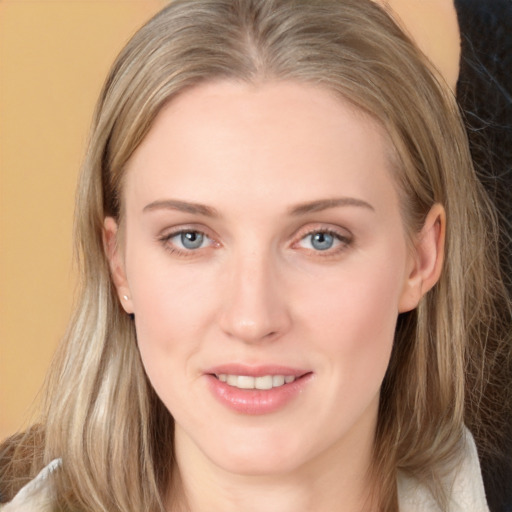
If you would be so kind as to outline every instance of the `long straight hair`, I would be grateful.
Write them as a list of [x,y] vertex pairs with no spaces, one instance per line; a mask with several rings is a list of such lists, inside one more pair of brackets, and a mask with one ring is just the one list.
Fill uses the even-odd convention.
[[380,7],[369,0],[199,0],[176,0],[152,19],[133,37],[114,63],[98,102],[77,195],[75,233],[81,284],[76,308],[48,379],[46,410],[40,425],[17,443],[10,472],[14,475],[28,448],[34,469],[56,457],[63,457],[63,468],[55,474],[57,500],[63,509],[100,512],[163,510],[162,497],[173,481],[173,420],[148,382],[138,353],[133,319],[121,309],[109,273],[102,240],[103,219],[110,215],[122,222],[123,210],[122,192],[125,164],[148,132],[162,107],[183,91],[207,81],[230,80],[254,83],[281,80],[314,84],[334,92],[375,118],[386,129],[405,226],[411,235],[418,232],[431,206],[440,202],[447,211],[446,253],[443,273],[437,285],[424,297],[417,309],[399,316],[390,364],[382,386],[372,468],[380,510],[390,512],[397,510],[397,472],[404,471],[428,486],[443,509],[449,498],[441,482],[461,454],[464,421],[472,430],[484,461],[491,455],[500,431],[498,406],[510,404],[508,378],[510,367],[510,306],[500,277],[497,258],[497,234],[494,212],[473,171],[464,129],[452,94],[423,55]]

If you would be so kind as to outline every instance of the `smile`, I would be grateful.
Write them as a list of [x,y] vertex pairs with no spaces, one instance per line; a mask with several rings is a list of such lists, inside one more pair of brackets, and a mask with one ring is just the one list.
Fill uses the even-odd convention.
[[232,387],[235,387],[239,389],[248,389],[267,390],[279,387],[294,382],[296,378],[295,376],[285,375],[267,375],[255,377],[246,375],[218,374],[216,376],[219,381],[223,382]]
[[250,368],[244,365],[231,364],[220,367],[205,374],[209,389],[215,398],[222,404],[236,413],[252,415],[258,415],[276,412],[286,407],[288,403],[299,399],[309,386],[312,380],[313,372],[277,366],[255,367]]

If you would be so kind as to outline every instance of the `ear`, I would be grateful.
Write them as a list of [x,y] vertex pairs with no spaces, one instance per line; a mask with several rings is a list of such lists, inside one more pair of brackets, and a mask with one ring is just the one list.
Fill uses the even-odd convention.
[[106,217],[104,221],[103,232],[103,239],[104,249],[109,263],[112,279],[117,291],[120,302],[124,310],[129,314],[133,314],[133,306],[129,287],[125,272],[124,261],[119,249],[118,230],[118,225],[114,218],[110,217]]
[[421,231],[417,234],[410,258],[410,263],[399,304],[399,313],[405,312],[416,308],[422,298],[437,282],[441,274],[444,258],[444,252],[446,221],[445,211],[442,205],[436,203],[429,212]]

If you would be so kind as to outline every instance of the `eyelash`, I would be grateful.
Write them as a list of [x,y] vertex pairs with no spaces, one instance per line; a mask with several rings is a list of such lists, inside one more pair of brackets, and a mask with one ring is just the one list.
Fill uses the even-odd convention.
[[210,241],[209,246],[216,245],[221,245],[215,243],[205,232],[198,229],[188,228],[181,228],[181,229],[168,233],[158,237],[158,241],[161,242],[164,247],[169,253],[184,257],[190,257],[195,256],[199,249],[206,249],[202,247],[195,249],[182,249],[173,244],[170,243],[170,240],[177,236],[182,235],[188,233],[192,233],[197,234],[202,236],[206,239]]
[[[217,242],[210,237],[203,231],[199,229],[188,228],[181,228],[181,229],[159,236],[158,240],[169,253],[184,257],[191,257],[196,256],[200,249],[207,249],[210,247],[219,247],[221,244]],[[319,234],[332,236],[338,243],[332,248],[328,248],[324,250],[316,249],[302,248],[315,256],[326,258],[336,256],[348,248],[353,242],[352,236],[343,234],[336,230],[325,228],[318,228],[316,229],[308,229],[298,234],[298,239],[291,244],[291,248],[299,248],[300,243],[309,237]],[[169,243],[173,238],[187,233],[193,233],[202,236],[209,241],[208,246],[195,249],[182,249],[173,244]]]
[[353,242],[352,236],[345,233],[342,233],[334,229],[324,228],[319,228],[315,229],[308,229],[299,234],[298,240],[292,244],[292,247],[296,247],[303,241],[308,238],[318,234],[329,235],[333,237],[338,243],[334,247],[323,250],[304,248],[307,251],[317,257],[329,258],[330,257],[335,257],[347,249]]

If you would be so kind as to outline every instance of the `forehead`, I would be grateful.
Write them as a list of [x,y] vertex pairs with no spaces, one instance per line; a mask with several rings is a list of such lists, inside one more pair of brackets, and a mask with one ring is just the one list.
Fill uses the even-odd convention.
[[[269,201],[280,192],[280,200],[303,202],[315,195],[326,197],[333,194],[357,194],[370,187],[375,194],[387,192],[393,187],[390,169],[390,144],[383,128],[367,114],[331,91],[314,85],[285,82],[257,84],[216,82],[198,86],[181,94],[168,103],[158,115],[150,131],[128,162],[124,196],[126,201],[151,201],[165,195],[209,204],[218,195],[227,204],[234,194],[239,203],[249,205],[254,197]],[[328,191],[335,186],[337,191]]]

